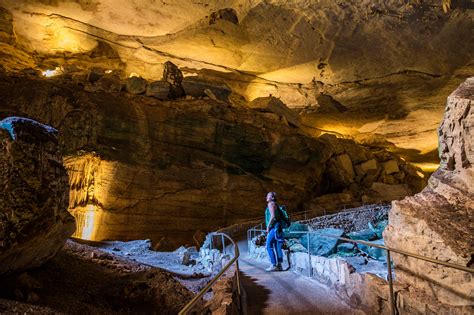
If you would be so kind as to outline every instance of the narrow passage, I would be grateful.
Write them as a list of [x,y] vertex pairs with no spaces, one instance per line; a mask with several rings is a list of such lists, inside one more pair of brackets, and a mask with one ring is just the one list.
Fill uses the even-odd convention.
[[[269,263],[249,257],[247,253],[247,244],[245,240],[238,243],[241,252],[241,256],[239,260],[239,265],[242,277],[242,283],[246,293],[248,314],[272,314],[270,315],[281,314],[364,314],[362,311],[352,309],[336,295],[334,291],[312,279],[307,278],[291,271],[273,272],[268,272],[264,269],[268,267]],[[287,267],[286,259],[283,267]]]

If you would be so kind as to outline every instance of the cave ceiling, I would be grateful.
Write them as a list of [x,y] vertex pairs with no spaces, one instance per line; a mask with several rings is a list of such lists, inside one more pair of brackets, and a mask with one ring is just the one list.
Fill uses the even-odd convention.
[[465,1],[454,1],[448,13],[442,10],[442,0],[405,1],[385,0],[321,1],[203,0],[87,0],[73,1],[51,0],[0,0],[0,62],[7,70],[16,71],[32,67],[46,69],[60,66],[66,69],[87,69],[93,67],[122,70],[124,76],[138,75],[150,80],[161,80],[164,62],[171,61],[180,67],[185,75],[200,75],[212,80],[225,81],[232,89],[250,101],[256,97],[274,95],[300,113],[306,131],[315,135],[328,131],[351,136],[362,141],[389,141],[411,161],[437,163],[437,128],[442,117],[446,97],[462,81],[473,73],[473,6]]

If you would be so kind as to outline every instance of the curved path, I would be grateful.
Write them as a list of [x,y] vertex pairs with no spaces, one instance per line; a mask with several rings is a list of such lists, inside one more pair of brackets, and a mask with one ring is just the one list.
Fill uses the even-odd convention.
[[[241,272],[241,279],[246,295],[246,301],[248,314],[267,314],[271,315],[282,314],[364,314],[362,311],[352,309],[345,303],[337,297],[334,291],[314,280],[302,276],[291,271],[273,272],[266,272],[269,263],[249,257],[247,251],[247,241],[240,241],[238,245],[242,255],[239,259],[239,265]],[[287,265],[285,260],[284,266]]]

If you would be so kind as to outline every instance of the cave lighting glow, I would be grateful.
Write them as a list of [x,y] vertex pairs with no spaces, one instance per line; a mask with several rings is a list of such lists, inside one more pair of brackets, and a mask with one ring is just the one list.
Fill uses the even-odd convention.
[[61,67],[57,67],[54,69],[50,70],[46,70],[42,72],[42,75],[45,77],[52,77],[58,75],[62,73],[62,69]]
[[439,166],[439,164],[437,163],[411,163],[414,165],[422,169],[424,172],[431,173],[437,170]]
[[82,229],[80,231],[80,238],[86,240],[93,240],[96,228],[95,226],[96,224],[96,216],[97,212],[95,208],[95,206],[90,204],[91,205],[87,205],[86,210],[83,217],[82,226],[78,227],[78,229]]

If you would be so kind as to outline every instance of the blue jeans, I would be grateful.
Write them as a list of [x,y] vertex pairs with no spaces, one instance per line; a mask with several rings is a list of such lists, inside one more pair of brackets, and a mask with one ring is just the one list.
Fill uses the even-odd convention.
[[[276,266],[278,260],[278,263],[282,263],[283,261],[282,245],[284,240],[282,236],[279,232],[278,233],[279,228],[278,224],[270,230],[267,236],[266,245],[266,247],[271,263]],[[276,253],[276,258],[275,255],[275,251]]]

